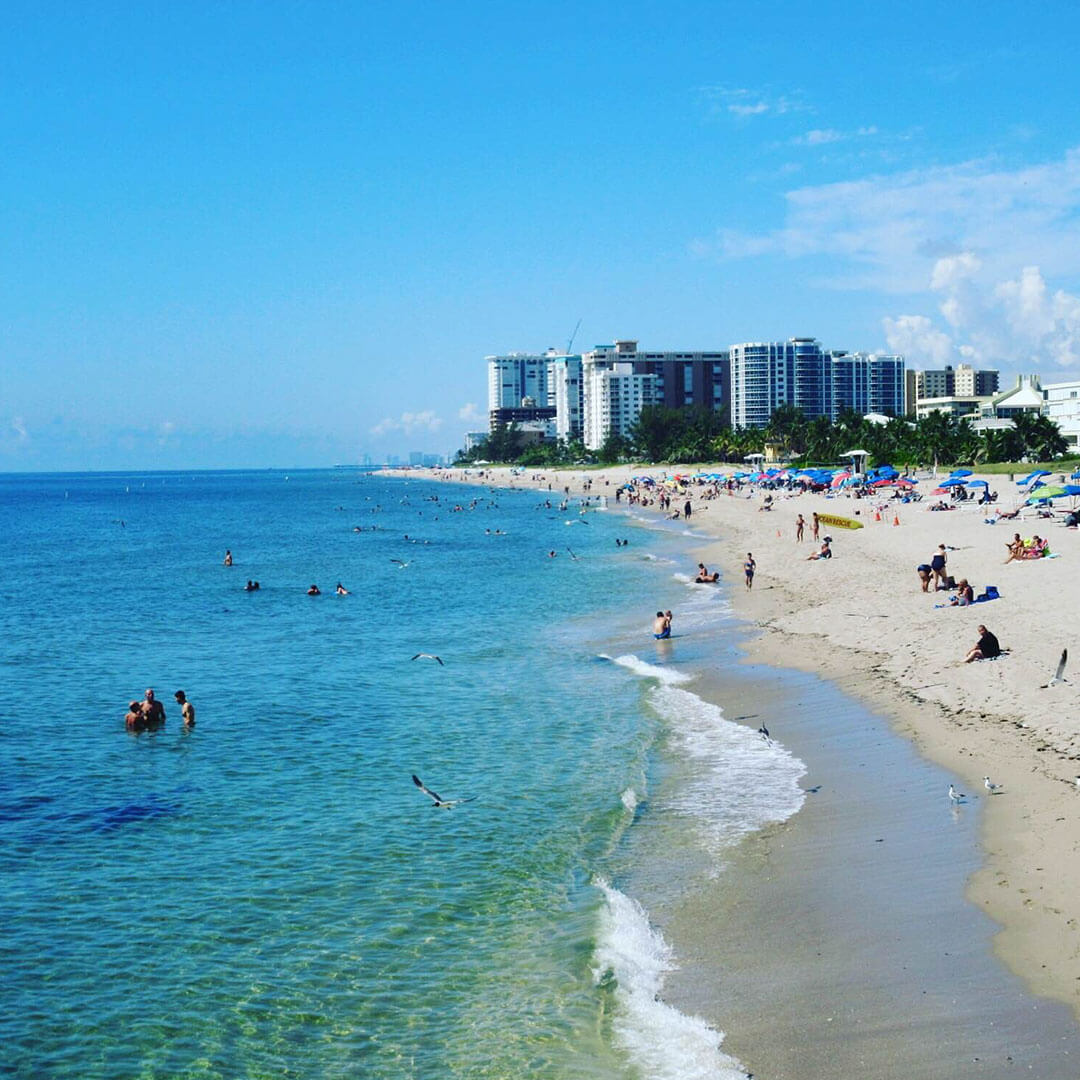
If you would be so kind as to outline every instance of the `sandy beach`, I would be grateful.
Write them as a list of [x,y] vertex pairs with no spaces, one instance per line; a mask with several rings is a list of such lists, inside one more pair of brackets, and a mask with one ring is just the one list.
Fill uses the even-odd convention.
[[[729,581],[737,613],[757,629],[745,643],[746,662],[802,669],[820,675],[888,719],[925,757],[962,777],[968,797],[981,805],[983,864],[969,879],[968,896],[1001,927],[994,944],[999,957],[1037,993],[1066,1003],[1080,1017],[1080,841],[1076,826],[1080,813],[1080,721],[1076,680],[1048,687],[1063,648],[1076,649],[1080,579],[1071,565],[1080,550],[1080,534],[1025,510],[1024,520],[986,524],[987,511],[970,501],[951,511],[931,512],[931,499],[909,504],[809,494],[773,493],[773,511],[762,512],[763,495],[747,491],[703,501],[691,484],[692,518],[688,529],[700,540],[699,558]],[[577,471],[450,470],[411,473],[433,479],[552,490],[610,496],[632,475],[664,476],[669,470],[639,466]],[[968,607],[948,607],[949,593],[922,592],[915,566],[928,562],[940,543],[948,548],[948,573],[971,581],[976,593],[996,584],[1001,599]],[[795,518],[801,513],[809,522],[814,512],[857,518],[865,527],[853,530],[822,526],[821,535],[833,537],[833,559],[807,561],[815,546],[808,526],[802,544],[796,542]],[[1056,557],[1004,564],[1012,533],[1046,536]],[[962,659],[977,640],[979,623],[997,635],[1007,654],[998,660],[964,664]],[[987,477],[1003,509],[1012,509],[1024,498],[1010,477]],[[753,590],[743,588],[742,564],[749,550],[758,564]],[[983,786],[984,775],[1000,787],[993,796]],[[638,512],[660,515],[655,504]],[[683,466],[683,475],[703,470]]]

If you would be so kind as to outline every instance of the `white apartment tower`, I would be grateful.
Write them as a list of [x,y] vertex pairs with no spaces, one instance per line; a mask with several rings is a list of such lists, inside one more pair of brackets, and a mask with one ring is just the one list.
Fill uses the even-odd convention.
[[552,357],[558,355],[552,349],[544,354],[516,353],[485,357],[488,367],[488,410],[490,414],[499,409],[520,407],[524,398],[531,398],[537,405],[544,406],[548,405],[548,366]]
[[599,450],[611,435],[626,436],[637,421],[643,408],[658,402],[657,377],[653,374],[635,373],[633,360],[636,355],[637,343],[632,341],[618,341],[612,346],[600,346],[582,356],[583,389],[584,395],[583,434],[585,448]]
[[548,380],[549,404],[556,408],[556,435],[561,441],[582,438],[584,428],[585,398],[582,356],[562,354],[549,359]]

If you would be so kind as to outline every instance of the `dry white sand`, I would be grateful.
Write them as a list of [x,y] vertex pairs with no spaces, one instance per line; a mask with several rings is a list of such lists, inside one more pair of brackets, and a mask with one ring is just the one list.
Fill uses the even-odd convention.
[[[1037,992],[1067,1002],[1080,1016],[1080,789],[1075,782],[1080,766],[1080,534],[1027,512],[1026,520],[986,525],[986,512],[970,502],[951,512],[929,512],[930,500],[887,509],[877,521],[874,501],[774,493],[774,511],[761,512],[762,496],[726,496],[703,502],[692,485],[693,530],[716,539],[703,542],[701,558],[731,582],[737,612],[761,628],[746,648],[752,661],[813,670],[881,712],[927,756],[965,778],[969,793],[983,797],[985,865],[970,881],[969,896],[1003,927],[995,942],[1000,957]],[[413,473],[436,479],[581,492],[589,480],[592,495],[610,494],[631,475],[665,476],[663,467],[595,471],[486,469],[484,477],[455,470]],[[965,608],[945,607],[947,593],[922,593],[915,567],[929,560],[940,542],[950,546],[948,572],[970,580],[978,594],[987,583],[998,586],[1002,599]],[[802,545],[795,541],[795,518],[800,512],[809,521],[814,510],[864,521],[861,530],[821,529],[834,540],[832,561],[806,561],[814,548],[809,527]],[[1058,558],[1005,564],[1005,544],[1015,533],[1046,536]],[[961,663],[982,623],[997,635],[1009,655],[991,662]],[[1046,688],[1063,647],[1075,655],[1075,681]],[[986,477],[1009,510],[1022,498],[1008,476]],[[758,567],[752,592],[742,588],[742,566],[746,551],[752,551]],[[993,797],[982,788],[987,774],[1003,791]],[[725,471],[722,466],[684,467],[678,472]]]

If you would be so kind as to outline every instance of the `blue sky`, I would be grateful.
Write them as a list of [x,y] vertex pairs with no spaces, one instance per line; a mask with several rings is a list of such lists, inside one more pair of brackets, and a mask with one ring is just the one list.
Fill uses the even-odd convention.
[[913,367],[967,361],[1055,381],[1080,375],[1080,81],[1073,52],[1080,14],[1071,4],[877,4],[580,3],[452,4],[4,5],[0,23],[0,470],[324,465],[413,449],[446,452],[484,422],[487,353],[563,347],[579,318],[578,348],[631,336],[651,348],[707,348],[812,334],[830,346],[904,351]]

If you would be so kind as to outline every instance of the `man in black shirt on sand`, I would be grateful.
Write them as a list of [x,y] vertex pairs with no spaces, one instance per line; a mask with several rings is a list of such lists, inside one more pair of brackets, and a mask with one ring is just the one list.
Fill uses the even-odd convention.
[[978,629],[980,637],[978,642],[969,652],[965,659],[966,664],[976,660],[997,658],[1002,652],[997,638],[993,633],[989,632],[985,626],[979,624]]

